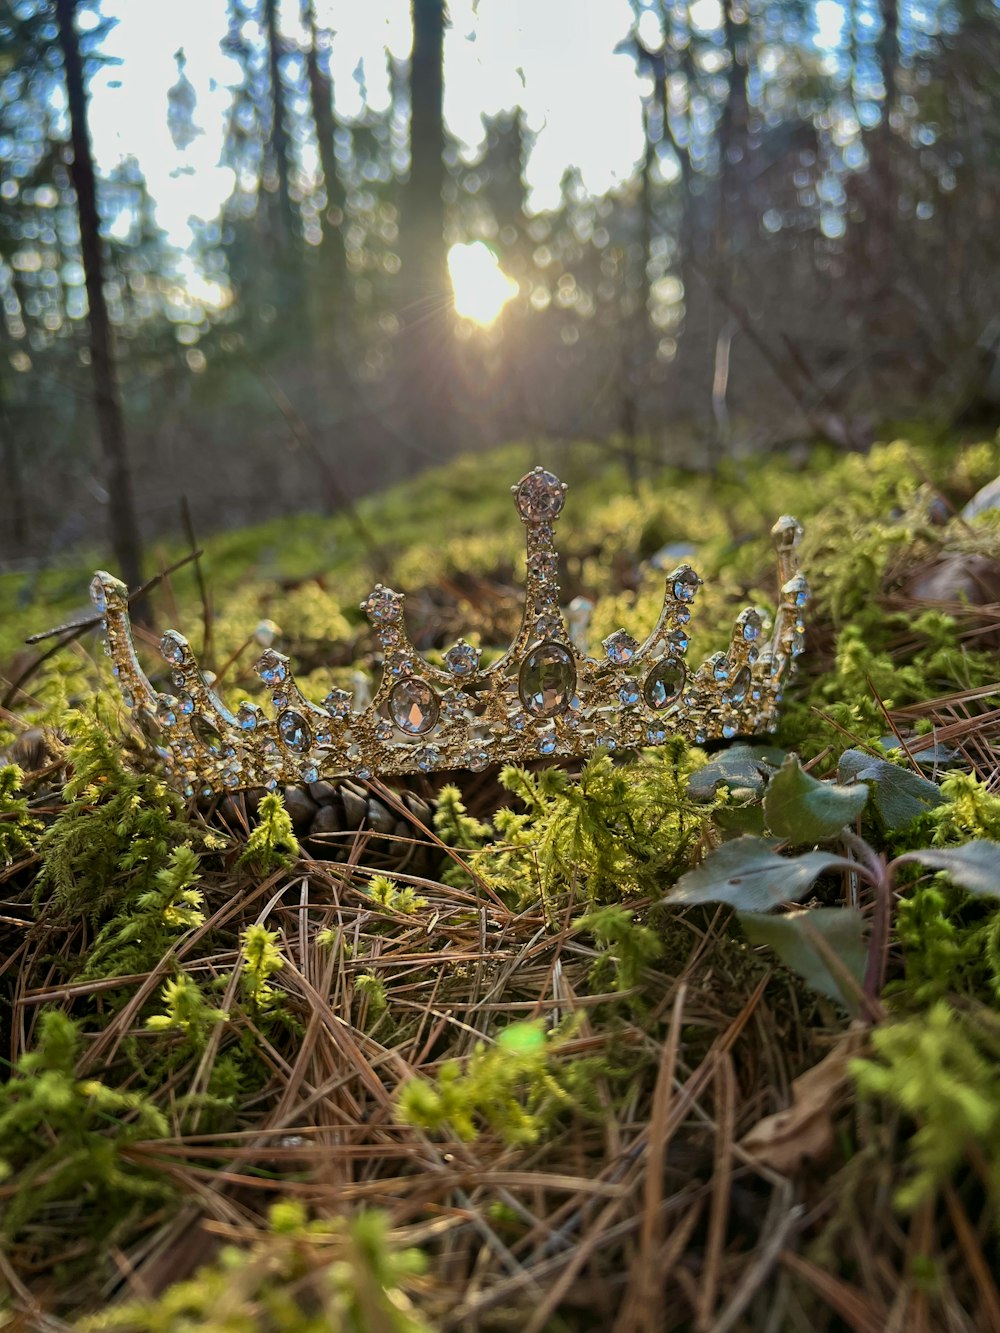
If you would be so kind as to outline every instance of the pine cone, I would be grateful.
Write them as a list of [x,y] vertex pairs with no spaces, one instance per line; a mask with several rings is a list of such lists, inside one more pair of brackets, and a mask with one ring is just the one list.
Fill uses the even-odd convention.
[[[420,876],[433,876],[441,858],[440,851],[423,836],[416,825],[359,783],[346,779],[339,782],[320,781],[304,786],[287,786],[282,794],[297,837],[306,852],[318,860],[343,862],[347,860],[358,836],[367,837],[360,861],[367,868],[388,874],[405,873]],[[433,827],[433,807],[425,800],[409,789],[397,792],[401,804],[425,827]],[[255,790],[244,796],[247,813],[252,817],[263,793]],[[228,797],[221,810],[230,824],[236,808]]]

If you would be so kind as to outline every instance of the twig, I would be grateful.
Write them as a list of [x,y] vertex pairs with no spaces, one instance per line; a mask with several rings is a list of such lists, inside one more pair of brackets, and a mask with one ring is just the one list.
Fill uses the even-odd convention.
[[212,631],[213,619],[210,598],[200,558],[201,551],[197,547],[194,528],[187,495],[182,495],[180,503],[182,521],[190,548],[196,552],[193,561],[201,603],[203,635],[201,661],[210,668],[212,664]]

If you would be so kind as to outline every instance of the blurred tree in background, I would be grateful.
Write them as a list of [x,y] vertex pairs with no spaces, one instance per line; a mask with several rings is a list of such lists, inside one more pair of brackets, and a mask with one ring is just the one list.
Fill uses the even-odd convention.
[[[455,137],[449,122],[449,41],[476,40],[478,29],[455,31],[444,0],[411,0],[411,53],[384,53],[389,102],[378,110],[359,58],[353,103],[339,95],[333,69],[351,67],[350,27],[339,32],[328,0],[228,0],[219,42],[231,75],[222,159],[233,185],[218,217],[192,221],[186,248],[162,231],[138,155],[97,174],[86,147],[87,87],[108,61],[119,11],[115,0],[0,0],[0,560],[50,559],[81,538],[108,542],[129,578],[138,577],[140,538],[175,529],[184,495],[199,529],[318,506],[329,510],[456,449],[513,438],[601,438],[638,473],[661,459],[711,467],[727,456],[819,436],[859,448],[889,419],[918,415],[944,427],[971,413],[996,422],[1000,325],[1000,12],[993,0],[627,0],[616,52],[631,65],[643,139],[631,174],[600,196],[567,160],[557,206],[535,210],[528,185],[540,130],[517,104],[483,117],[478,147]],[[163,127],[183,164],[206,134],[205,80],[193,78],[185,51],[166,48],[177,75],[164,101],[149,101],[149,140]],[[582,110],[612,93],[573,85]],[[491,290],[511,280],[518,294],[488,309]],[[564,26],[585,23],[587,6],[566,2]]]

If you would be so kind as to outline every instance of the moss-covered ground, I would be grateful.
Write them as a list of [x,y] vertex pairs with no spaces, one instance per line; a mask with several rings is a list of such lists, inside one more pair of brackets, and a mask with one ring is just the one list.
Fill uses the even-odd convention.
[[[965,522],[956,511],[1000,470],[1000,445],[882,444],[865,457],[818,450],[800,467],[758,459],[714,477],[661,472],[633,488],[601,451],[577,444],[464,458],[331,520],[310,517],[207,540],[199,574],[188,564],[156,588],[142,645],[153,673],[158,630],[175,625],[234,693],[253,694],[254,629],[270,619],[314,697],[372,662],[359,601],[378,577],[407,590],[410,631],[429,655],[465,634],[488,650],[507,643],[517,621],[522,539],[508,485],[539,460],[572,486],[559,532],[563,596],[595,599],[593,645],[621,623],[637,634],[653,623],[663,591],[658,552],[690,558],[703,576],[690,656],[721,648],[741,606],[775,604],[770,522],[789,511],[807,525],[801,558],[815,590],[801,672],[768,749],[600,754],[581,770],[526,768],[310,795],[337,813],[323,838],[303,822],[303,794],[183,804],[144,763],[92,629],[42,660],[22,639],[87,611],[88,565],[0,583],[0,1327],[251,1330],[771,1330],[1000,1330],[1000,862],[991,880],[989,844],[1000,842],[1000,592],[995,580],[1000,510]],[[819,847],[832,862],[787,909],[747,915],[738,890],[695,892],[738,834],[763,834],[786,861]],[[891,859],[928,847],[944,859],[971,844],[987,859],[967,873]]]

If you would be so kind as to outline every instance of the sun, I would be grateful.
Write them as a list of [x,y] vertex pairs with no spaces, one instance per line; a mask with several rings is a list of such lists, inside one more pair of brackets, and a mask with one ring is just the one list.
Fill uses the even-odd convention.
[[500,268],[497,257],[490,247],[480,241],[452,245],[448,253],[448,265],[454,293],[455,311],[463,317],[483,326],[490,325],[497,319],[504,307],[519,292],[518,283],[506,275]]

